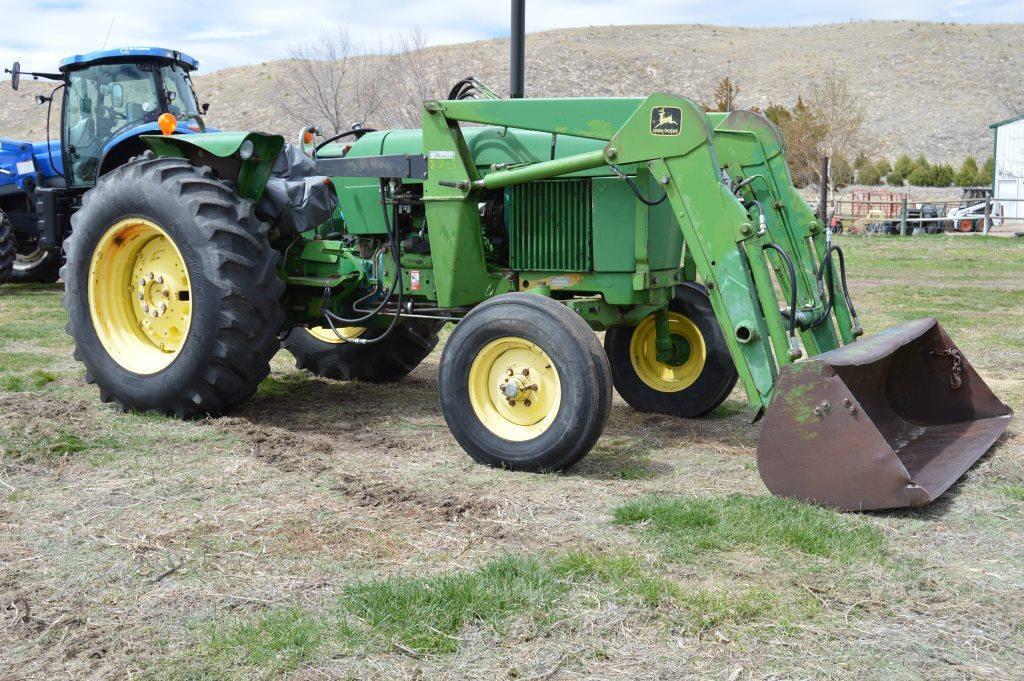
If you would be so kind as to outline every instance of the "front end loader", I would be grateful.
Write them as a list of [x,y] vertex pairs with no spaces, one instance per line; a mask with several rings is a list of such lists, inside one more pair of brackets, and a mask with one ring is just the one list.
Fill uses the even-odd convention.
[[709,115],[685,97],[668,94],[637,98],[499,100],[485,97],[425,102],[421,130],[349,131],[333,142],[284,151],[282,138],[247,132],[147,138],[152,153],[101,178],[77,215],[68,248],[65,299],[77,355],[103,398],[128,409],[187,416],[224,413],[253,394],[281,340],[300,366],[333,379],[393,382],[410,372],[436,346],[441,325],[454,323],[437,371],[441,410],[456,440],[479,463],[527,471],[562,470],[588,454],[603,430],[615,390],[634,409],[691,418],[712,412],[741,383],[754,419],[765,416],[757,462],[770,491],[845,510],[925,505],[952,485],[999,437],[1011,417],[934,319],[920,320],[865,338],[848,286],[843,251],[793,188],[779,131],[763,116],[748,112]]

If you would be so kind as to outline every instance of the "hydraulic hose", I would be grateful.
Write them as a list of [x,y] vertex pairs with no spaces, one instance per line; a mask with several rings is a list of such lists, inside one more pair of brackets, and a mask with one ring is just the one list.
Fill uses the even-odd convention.
[[789,274],[790,290],[790,305],[788,313],[789,321],[789,336],[794,339],[796,334],[797,300],[796,270],[792,259],[788,253],[778,245],[774,243],[770,243],[762,246],[762,250],[773,250],[777,252],[786,265]]
[[386,183],[382,178],[381,183],[381,203],[386,230],[391,244],[391,250],[395,265],[395,275],[392,284],[383,300],[375,309],[360,317],[353,319],[348,319],[335,314],[329,310],[326,304],[329,300],[329,288],[324,290],[328,297],[325,301],[324,317],[335,336],[341,337],[334,325],[335,321],[348,325],[355,325],[366,321],[378,315],[391,300],[397,287],[397,309],[389,325],[380,336],[368,339],[354,338],[343,340],[358,345],[369,345],[379,343],[388,337],[397,325],[401,316],[403,297],[401,258],[398,236],[389,216],[386,195]]
[[318,152],[327,145],[347,136],[354,136],[357,140],[366,134],[378,131],[373,128],[358,127],[350,129],[334,135],[317,145],[313,148],[312,158],[316,159]]
[[652,201],[643,196],[633,180],[616,166],[612,164],[609,167],[615,175],[626,182],[638,200],[645,205],[653,207],[659,205],[665,201],[668,197],[667,193],[662,196],[662,198],[656,201]]

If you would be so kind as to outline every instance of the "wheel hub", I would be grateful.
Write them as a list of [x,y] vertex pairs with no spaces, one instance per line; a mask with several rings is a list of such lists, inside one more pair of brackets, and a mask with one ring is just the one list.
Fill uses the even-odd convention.
[[630,343],[630,359],[637,376],[646,385],[661,392],[676,392],[686,389],[695,383],[704,369],[707,358],[707,347],[702,334],[693,321],[685,315],[669,311],[668,316],[669,329],[672,346],[667,352],[658,351],[655,315],[648,316],[635,328]]
[[538,385],[529,379],[530,367],[523,367],[518,374],[514,366],[506,370],[507,375],[497,387],[510,406],[514,407],[520,403],[527,407],[532,406],[534,392],[539,390]]
[[93,253],[89,276],[89,292],[90,312],[97,335],[107,351],[122,367],[140,374],[155,373],[167,367],[177,356],[186,339],[191,320],[192,300],[189,280],[185,262],[170,236],[156,224],[141,218],[131,218],[113,225],[100,240]]
[[470,401],[479,420],[496,435],[508,440],[523,441],[537,437],[549,427],[557,415],[561,402],[561,385],[559,376],[550,357],[537,345],[523,338],[507,337],[490,342],[478,353],[471,366],[469,376],[469,389]]

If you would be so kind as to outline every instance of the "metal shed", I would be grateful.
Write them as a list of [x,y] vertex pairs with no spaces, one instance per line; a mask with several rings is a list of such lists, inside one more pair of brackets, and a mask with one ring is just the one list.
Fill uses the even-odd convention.
[[1024,219],[1024,163],[1024,115],[994,123],[990,127],[994,132],[994,149],[995,171],[993,181],[993,196],[1001,208],[1004,218]]

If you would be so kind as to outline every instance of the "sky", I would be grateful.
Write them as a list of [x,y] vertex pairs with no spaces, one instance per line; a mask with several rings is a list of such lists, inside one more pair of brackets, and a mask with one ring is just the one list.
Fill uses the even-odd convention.
[[[200,60],[201,72],[286,57],[291,47],[316,38],[322,31],[344,27],[356,41],[372,47],[389,41],[393,35],[419,28],[430,44],[451,44],[508,35],[510,0],[433,0],[374,2],[339,0],[192,0],[181,2],[147,2],[143,0],[0,0],[0,13],[8,30],[0,32],[0,65],[20,60],[24,70],[51,71],[63,57],[109,47],[166,47],[187,53]],[[608,25],[697,23],[742,26],[791,26],[863,20],[921,20],[966,23],[1024,23],[1024,0],[862,0],[856,3],[831,0],[730,0],[726,2],[688,0],[527,0],[527,30],[531,32],[559,28]]]

